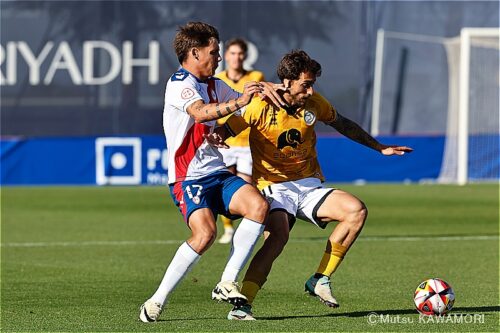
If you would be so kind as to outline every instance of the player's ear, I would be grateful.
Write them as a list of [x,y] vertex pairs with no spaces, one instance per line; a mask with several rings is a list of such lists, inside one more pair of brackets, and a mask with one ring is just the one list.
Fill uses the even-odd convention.
[[196,60],[199,60],[199,50],[196,48],[192,48],[191,51],[191,53]]

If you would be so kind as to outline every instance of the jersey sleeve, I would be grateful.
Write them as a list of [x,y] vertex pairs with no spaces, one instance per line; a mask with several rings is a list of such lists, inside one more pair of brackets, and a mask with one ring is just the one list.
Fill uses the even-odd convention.
[[189,77],[182,80],[176,80],[174,75],[168,85],[165,96],[165,103],[167,103],[182,111],[187,113],[187,108],[196,101],[203,99],[199,92],[198,88],[196,87],[196,83],[192,81]]
[[259,111],[260,102],[260,98],[253,98],[251,103],[236,112],[228,118],[225,124],[226,128],[233,137],[237,135],[246,129],[254,125],[256,119],[255,116]]
[[233,89],[222,80],[218,79],[219,80],[216,80],[217,89],[217,93],[219,98],[219,102],[226,102],[233,99],[239,98],[242,94],[239,93]]
[[249,127],[249,125],[243,115],[239,114],[234,114],[230,116],[229,116],[224,125],[231,136],[235,137],[236,136],[243,131]]
[[330,104],[330,102],[321,95],[319,94],[315,94],[315,99],[317,111],[317,119],[325,123],[329,123],[335,120],[337,116],[337,112],[334,106]]

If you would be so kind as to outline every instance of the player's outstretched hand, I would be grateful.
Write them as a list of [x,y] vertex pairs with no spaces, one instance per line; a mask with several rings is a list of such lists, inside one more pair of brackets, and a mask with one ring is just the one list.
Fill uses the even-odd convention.
[[395,155],[403,155],[406,153],[410,153],[414,150],[412,148],[404,146],[388,145],[383,145],[381,150],[379,151],[384,155],[388,156]]
[[239,106],[245,106],[249,104],[254,94],[258,94],[262,92],[263,90],[262,86],[258,83],[253,81],[248,81],[250,82],[245,83],[243,93],[239,100],[239,101],[243,104]]
[[215,132],[207,134],[203,134],[203,136],[207,141],[209,144],[215,147],[220,148],[228,149],[230,147],[224,142],[224,138],[219,134]]
[[259,82],[262,87],[262,91],[259,96],[263,99],[267,98],[274,105],[279,108],[286,106],[286,103],[281,96],[279,92],[282,91],[280,92],[286,91],[286,89],[283,84],[277,84],[270,82]]

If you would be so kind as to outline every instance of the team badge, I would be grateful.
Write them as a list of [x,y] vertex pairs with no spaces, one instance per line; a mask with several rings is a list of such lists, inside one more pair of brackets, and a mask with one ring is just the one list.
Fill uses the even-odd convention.
[[184,88],[181,93],[181,97],[184,99],[188,99],[194,96],[194,91],[189,88]]
[[198,205],[200,203],[200,199],[197,195],[195,198],[194,196],[192,200],[193,202],[194,203]]
[[310,125],[314,124],[316,119],[316,115],[313,112],[306,110],[304,114],[304,120],[306,124],[310,126]]

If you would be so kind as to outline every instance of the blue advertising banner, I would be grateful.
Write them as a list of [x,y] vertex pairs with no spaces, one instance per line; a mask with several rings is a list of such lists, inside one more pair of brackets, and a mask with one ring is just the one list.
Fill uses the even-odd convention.
[[[1,185],[162,185],[167,183],[167,151],[164,136],[137,136],[133,137],[36,138],[5,138],[0,141],[1,175]],[[434,179],[438,177],[442,161],[444,137],[381,137],[380,141],[389,144],[395,143],[415,148],[413,153],[402,156],[387,157],[342,137],[319,137],[317,144],[318,156],[327,182],[349,182],[358,181],[383,182],[420,181],[426,179]]]

